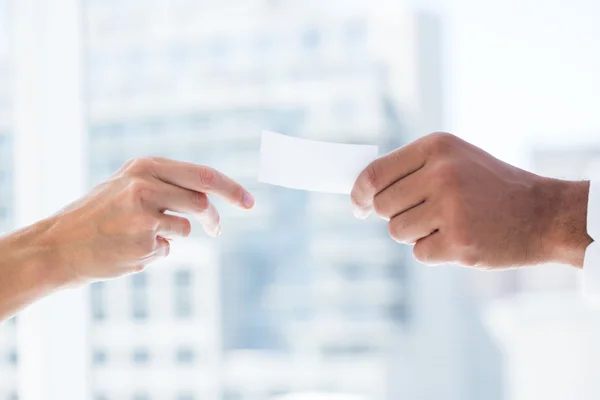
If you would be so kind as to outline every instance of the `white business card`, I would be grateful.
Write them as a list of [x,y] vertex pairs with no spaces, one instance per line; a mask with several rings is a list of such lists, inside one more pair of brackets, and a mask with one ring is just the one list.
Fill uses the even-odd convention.
[[346,144],[316,141],[292,137],[263,130],[261,142],[259,173],[259,181],[264,183],[302,190],[331,193],[346,194],[350,193],[356,179],[365,167],[378,157],[378,147],[373,145],[366,145]]

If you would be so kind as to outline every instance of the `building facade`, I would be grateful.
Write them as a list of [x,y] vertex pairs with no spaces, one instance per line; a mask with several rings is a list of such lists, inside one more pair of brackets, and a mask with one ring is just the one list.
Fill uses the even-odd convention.
[[[232,210],[218,201],[223,221],[223,236],[212,243],[219,255],[220,271],[222,354],[221,399],[263,399],[304,390],[365,394],[370,399],[390,399],[389,376],[391,356],[411,319],[407,253],[388,239],[385,224],[353,220],[348,197],[305,193],[260,185],[256,181],[260,131],[264,129],[321,140],[378,144],[384,152],[404,144],[417,123],[419,93],[415,71],[419,62],[417,16],[386,1],[380,5],[391,14],[386,16],[367,1],[312,8],[303,3],[258,1],[239,3],[156,2],[143,8],[133,6],[133,2],[89,2],[87,7],[90,114],[90,181],[101,181],[131,157],[152,154],[214,166],[246,185],[257,196],[257,209],[249,213]],[[129,291],[144,282],[143,274],[132,278],[131,284],[119,282],[96,285],[91,292],[130,285]],[[189,398],[213,398],[200,391],[192,391]],[[147,398],[166,398],[152,390],[148,390]],[[121,368],[117,360],[103,368]],[[101,379],[97,379],[97,393],[102,394]],[[127,394],[113,392],[111,399]],[[145,332],[152,333],[150,321]]]
[[[0,235],[11,230],[13,226],[12,210],[13,198],[12,159],[11,103],[11,88],[12,76],[10,51],[11,45],[10,22],[9,16],[11,1],[3,0],[0,3]],[[18,359],[16,347],[16,320],[12,319],[0,325],[0,399],[16,400],[16,375]]]
[[[367,400],[407,398],[477,399],[498,383],[473,354],[486,354],[486,335],[478,330],[477,310],[465,306],[465,278],[454,270],[433,273],[415,265],[408,250],[389,239],[385,224],[375,218],[357,222],[352,216],[348,196],[307,193],[262,185],[256,181],[260,133],[263,128],[310,139],[379,145],[382,154],[430,131],[442,129],[441,34],[438,18],[413,12],[397,1],[315,1],[120,1],[87,0],[84,4],[89,135],[88,173],[90,186],[102,181],[132,157],[156,155],[210,165],[240,181],[254,193],[258,204],[252,212],[236,210],[216,200],[222,216],[223,234],[218,240],[200,239],[197,225],[192,239],[175,248],[171,258],[143,273],[90,286],[89,345],[90,388],[94,399],[269,400],[304,393],[345,394]],[[10,375],[16,372],[15,336],[9,322],[0,335],[0,352],[9,361],[0,364],[10,379],[0,381],[0,396],[14,396]]]

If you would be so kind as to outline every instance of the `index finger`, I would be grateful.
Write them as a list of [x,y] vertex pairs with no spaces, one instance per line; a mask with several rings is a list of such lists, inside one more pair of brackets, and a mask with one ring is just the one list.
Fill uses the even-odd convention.
[[191,190],[204,193],[216,195],[235,205],[245,209],[251,209],[254,205],[254,199],[252,195],[238,183],[225,175],[209,167],[190,163],[166,159],[156,159],[157,163],[153,171],[155,177],[167,183]]
[[393,151],[369,164],[361,173],[357,179],[351,192],[351,198],[354,208],[354,213],[357,218],[365,219],[373,209],[373,200],[376,195],[397,181],[402,179],[421,169],[425,163],[425,158],[424,153],[421,148],[420,141],[415,141]]

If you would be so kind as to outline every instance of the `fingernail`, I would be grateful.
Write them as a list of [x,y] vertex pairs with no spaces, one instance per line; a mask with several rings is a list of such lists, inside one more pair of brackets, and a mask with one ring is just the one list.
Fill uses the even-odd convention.
[[370,213],[370,209],[367,209],[355,207],[353,209],[353,213],[356,218],[359,219],[363,220],[367,218],[368,217]]
[[215,233],[215,237],[219,237],[221,235],[222,231],[221,225],[219,225],[216,230]]
[[242,202],[244,207],[248,209],[252,208],[254,205],[255,201],[253,197],[250,193],[246,192],[244,192]]

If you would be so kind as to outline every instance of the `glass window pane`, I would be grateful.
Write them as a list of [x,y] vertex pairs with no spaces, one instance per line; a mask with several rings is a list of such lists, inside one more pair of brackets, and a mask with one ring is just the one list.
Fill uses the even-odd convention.
[[132,303],[131,315],[134,320],[141,321],[148,319],[148,304],[147,281],[147,275],[144,273],[140,273],[131,276],[131,305]]
[[149,363],[150,361],[150,354],[148,350],[142,348],[138,348],[133,351],[132,358],[132,362],[136,365],[145,365]]
[[174,275],[174,293],[175,315],[180,318],[190,318],[192,315],[192,278],[191,271],[187,270],[177,270]]
[[186,365],[193,364],[195,360],[196,356],[194,351],[192,348],[184,347],[178,349],[176,355],[176,363],[182,365]]
[[104,282],[95,282],[90,287],[91,317],[94,322],[98,322],[102,321],[107,318],[106,302],[107,300],[106,296],[107,284]]

